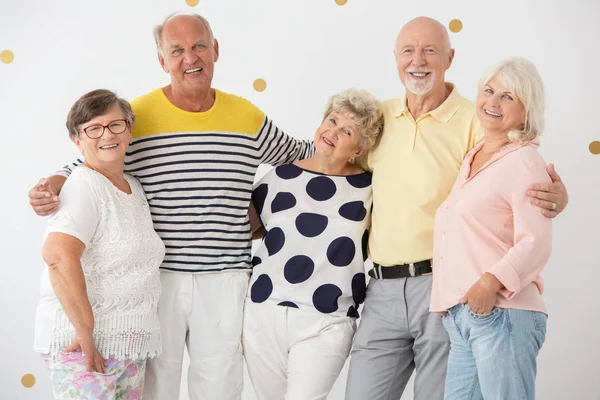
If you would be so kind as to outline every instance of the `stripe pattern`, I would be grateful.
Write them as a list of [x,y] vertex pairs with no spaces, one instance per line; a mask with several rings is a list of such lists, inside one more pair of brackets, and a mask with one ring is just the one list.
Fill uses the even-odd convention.
[[[280,165],[310,156],[313,151],[312,142],[293,139],[275,126],[266,116],[257,135],[242,134],[233,132],[183,132],[153,134],[135,138],[129,148],[124,170],[139,179],[147,196],[156,232],[162,238],[166,248],[166,255],[161,268],[174,271],[197,272],[210,272],[235,269],[240,270],[250,270],[251,235],[248,216],[248,210],[256,169],[261,164]],[[71,170],[72,166],[65,166],[64,174]]]

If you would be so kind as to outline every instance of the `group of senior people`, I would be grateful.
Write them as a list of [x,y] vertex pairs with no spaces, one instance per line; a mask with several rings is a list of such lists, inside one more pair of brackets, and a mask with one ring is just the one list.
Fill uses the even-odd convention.
[[[39,215],[50,215],[43,253],[47,266],[42,276],[42,295],[36,317],[36,348],[48,362],[55,398],[135,398],[178,399],[184,346],[190,355],[188,386],[190,399],[240,399],[242,388],[242,348],[258,399],[325,399],[351,352],[346,399],[399,399],[415,367],[415,399],[533,398],[537,354],[544,340],[546,319],[540,274],[550,255],[551,220],[567,205],[567,191],[551,165],[548,169],[536,149],[543,126],[543,86],[534,65],[524,59],[509,59],[499,64],[480,82],[476,105],[460,96],[455,86],[444,80],[454,56],[445,26],[425,16],[408,22],[398,34],[394,54],[406,96],[381,103],[367,92],[351,89],[332,96],[312,142],[291,139],[248,100],[211,88],[212,76],[220,49],[207,20],[198,15],[175,15],[154,30],[160,63],[172,82],[128,103],[106,90],[88,92],[74,104],[67,121],[70,137],[85,159],[40,182],[29,191],[30,203]],[[256,169],[262,162],[277,166],[252,187]],[[367,289],[364,266],[367,256],[374,262]],[[263,238],[253,259],[250,254],[252,237]]]

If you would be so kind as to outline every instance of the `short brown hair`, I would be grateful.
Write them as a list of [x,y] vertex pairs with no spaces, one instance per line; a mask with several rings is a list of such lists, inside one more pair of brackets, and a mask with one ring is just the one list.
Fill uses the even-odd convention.
[[103,115],[114,105],[118,105],[122,112],[130,128],[132,127],[135,120],[135,116],[129,103],[125,100],[117,96],[114,92],[104,89],[98,89],[87,93],[80,97],[72,106],[68,114],[66,124],[70,138],[80,137],[79,127],[83,124],[96,117]]

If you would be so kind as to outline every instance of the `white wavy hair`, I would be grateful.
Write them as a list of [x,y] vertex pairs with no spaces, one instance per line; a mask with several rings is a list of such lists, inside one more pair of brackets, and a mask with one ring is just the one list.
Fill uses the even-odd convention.
[[479,83],[479,91],[494,78],[498,78],[507,89],[515,95],[520,102],[524,105],[525,111],[525,122],[515,130],[509,132],[509,140],[516,142],[521,142],[530,141],[541,135],[544,128],[545,90],[541,77],[537,69],[531,61],[523,58],[514,57],[502,61],[495,66],[483,77]]

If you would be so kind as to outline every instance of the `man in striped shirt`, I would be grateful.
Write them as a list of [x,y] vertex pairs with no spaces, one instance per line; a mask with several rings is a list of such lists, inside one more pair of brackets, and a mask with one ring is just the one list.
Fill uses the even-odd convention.
[[[136,117],[132,142],[126,160],[126,172],[139,179],[145,190],[156,230],[166,246],[166,256],[161,266],[163,290],[159,306],[162,329],[163,354],[148,363],[144,399],[179,399],[183,351],[186,344],[190,357],[188,380],[189,397],[193,400],[240,399],[243,382],[241,335],[243,308],[250,269],[251,234],[248,219],[248,210],[255,172],[261,163],[276,165],[307,157],[312,153],[312,143],[292,139],[279,129],[255,106],[248,100],[211,88],[214,64],[218,60],[219,50],[208,21],[199,15],[170,16],[154,31],[160,65],[171,76],[171,84],[134,99],[131,104]],[[49,215],[58,208],[58,193],[73,167],[67,166],[58,174],[43,180],[30,191],[30,202],[39,215]]]

